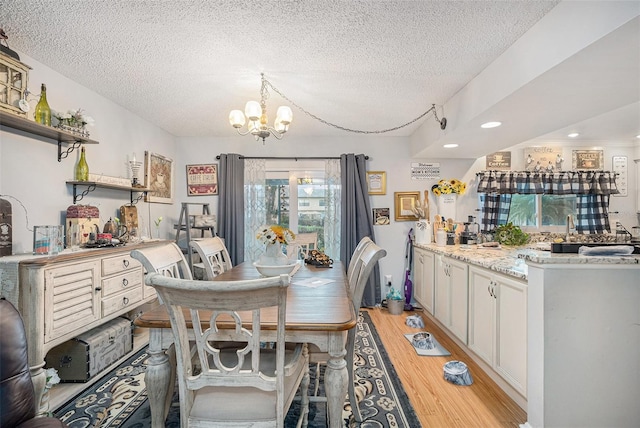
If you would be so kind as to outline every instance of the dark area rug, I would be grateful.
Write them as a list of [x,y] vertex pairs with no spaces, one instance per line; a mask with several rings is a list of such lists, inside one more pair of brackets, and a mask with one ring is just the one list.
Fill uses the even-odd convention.
[[[417,428],[421,426],[375,329],[368,314],[362,311],[357,325],[355,367],[357,394],[360,399],[360,409],[365,421],[359,426],[353,419],[347,399],[343,409],[344,426]],[[150,428],[150,411],[144,381],[145,364],[148,357],[145,348],[128,359],[92,386],[54,412],[56,416],[60,418],[71,428],[117,427],[136,428]],[[309,413],[309,428],[326,427],[326,405],[321,402],[311,402]],[[179,406],[177,387],[165,426],[172,427],[180,427]],[[300,410],[299,403],[294,402],[285,419],[285,427],[295,427]],[[316,365],[311,365],[310,370],[311,382],[309,395],[312,395],[316,376],[322,379],[324,366],[317,374]],[[321,380],[319,394],[324,395]]]

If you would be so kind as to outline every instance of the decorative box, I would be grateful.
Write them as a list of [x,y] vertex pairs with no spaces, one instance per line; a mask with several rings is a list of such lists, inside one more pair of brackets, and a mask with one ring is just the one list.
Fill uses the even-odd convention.
[[67,247],[69,247],[71,242],[71,232],[73,228],[79,232],[78,241],[78,245],[85,245],[89,239],[89,233],[98,233],[100,225],[99,210],[97,207],[86,205],[72,205],[67,208],[66,215],[66,239]]
[[0,110],[7,111],[21,116],[26,117],[27,113],[21,109],[19,104],[20,100],[26,99],[25,92],[28,87],[28,71],[32,68],[16,59],[10,56],[2,51],[0,51]]
[[133,350],[132,322],[124,317],[118,317],[75,338],[61,344],[50,350],[45,358],[46,367],[57,369],[61,382],[70,383],[77,383],[86,382]]
[[49,226],[34,226],[33,239],[33,255],[57,255],[63,248],[63,226],[59,225],[51,225]]

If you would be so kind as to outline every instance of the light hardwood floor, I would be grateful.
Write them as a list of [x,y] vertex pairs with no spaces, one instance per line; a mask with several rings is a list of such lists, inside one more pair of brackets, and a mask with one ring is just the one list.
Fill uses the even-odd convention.
[[[404,312],[400,315],[391,315],[386,309],[374,308],[368,310],[377,331],[423,427],[463,427],[468,428],[515,427],[527,421],[527,414],[512,400],[440,329],[423,316],[426,324],[424,331],[429,331],[450,352],[451,356],[435,357],[419,356],[404,335],[424,330],[409,327],[405,323],[406,317],[414,312]],[[475,382],[470,386],[456,386],[443,379],[443,365],[449,360],[460,360],[466,363]]]

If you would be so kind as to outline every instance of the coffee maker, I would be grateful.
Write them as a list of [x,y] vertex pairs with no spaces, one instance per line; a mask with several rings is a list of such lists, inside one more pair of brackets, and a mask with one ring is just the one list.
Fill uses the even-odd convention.
[[477,242],[479,230],[479,225],[475,221],[475,216],[468,216],[468,221],[464,223],[464,229],[460,235],[460,245],[475,245]]

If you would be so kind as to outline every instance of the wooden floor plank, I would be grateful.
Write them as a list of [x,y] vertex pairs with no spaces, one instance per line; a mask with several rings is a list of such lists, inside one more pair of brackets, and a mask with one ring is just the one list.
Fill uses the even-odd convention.
[[[423,427],[436,427],[440,428],[453,427],[476,427],[480,428],[493,427],[516,427],[526,422],[527,414],[509,397],[439,328],[424,317],[426,324],[424,331],[429,331],[452,355],[440,357],[419,356],[404,335],[424,330],[410,327],[405,324],[406,317],[414,312],[405,312],[400,315],[392,315],[386,309],[373,308],[368,310],[376,329]],[[456,386],[443,379],[443,366],[449,360],[461,360],[467,364],[474,381],[471,386]]]

